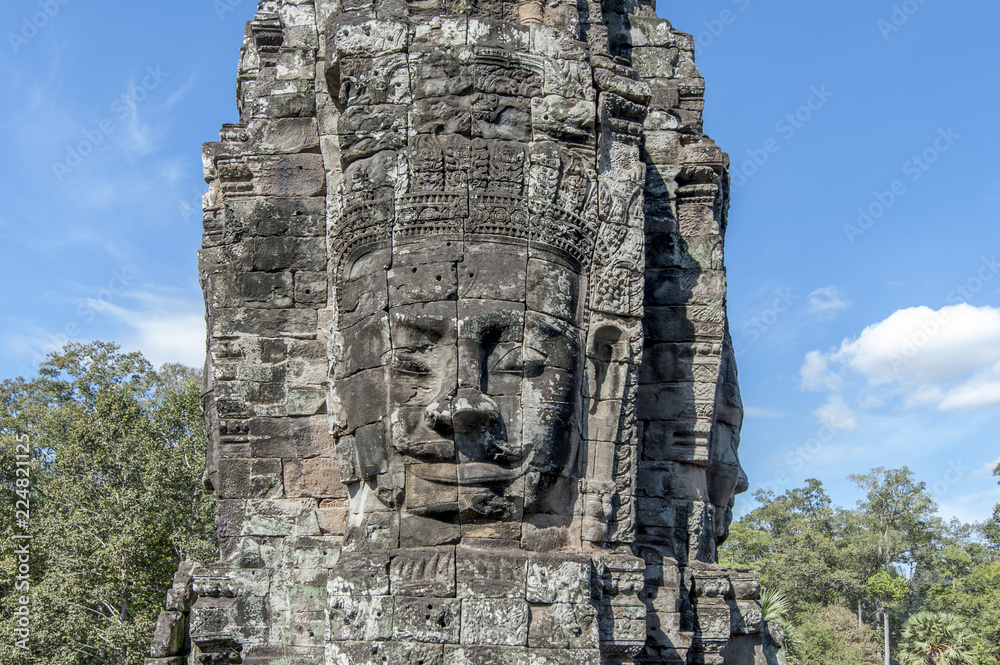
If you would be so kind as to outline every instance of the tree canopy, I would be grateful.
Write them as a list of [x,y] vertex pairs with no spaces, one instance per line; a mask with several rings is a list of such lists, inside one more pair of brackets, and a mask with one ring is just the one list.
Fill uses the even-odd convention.
[[894,469],[879,468],[850,477],[864,495],[852,510],[833,506],[820,481],[813,479],[780,495],[760,491],[754,496],[759,505],[732,526],[730,539],[720,550],[721,563],[736,567],[752,567],[758,571],[765,591],[785,597],[789,610],[780,622],[788,636],[789,664],[798,665],[845,663],[879,663],[886,659],[883,645],[888,631],[891,657],[907,665],[915,663],[1000,665],[1000,505],[984,524],[947,523],[935,515],[937,508],[925,484],[916,480],[908,467]]
[[[200,373],[176,364],[155,370],[139,353],[122,353],[113,343],[70,344],[43,362],[35,378],[6,380],[0,386],[0,438],[0,477],[12,507],[19,491],[29,484],[30,518],[18,523],[12,509],[0,513],[3,558],[0,567],[0,632],[14,636],[18,618],[13,614],[26,590],[17,586],[19,560],[9,555],[25,542],[16,535],[30,534],[30,652],[5,639],[0,648],[0,662],[11,665],[45,664],[80,665],[95,663],[140,664],[146,656],[155,621],[177,565],[183,559],[210,561],[216,557],[210,497],[201,486],[206,446],[200,402]],[[16,442],[23,441],[28,448],[30,482],[17,483]]]

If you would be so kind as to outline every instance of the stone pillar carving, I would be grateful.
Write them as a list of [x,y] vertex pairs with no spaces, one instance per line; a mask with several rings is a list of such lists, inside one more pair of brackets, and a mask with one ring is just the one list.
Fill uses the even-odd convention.
[[205,234],[200,260],[209,324],[205,403],[211,446],[205,482],[214,492],[222,561],[191,570],[190,602],[165,614],[150,665],[219,663],[599,665],[752,662],[762,639],[755,577],[716,565],[716,546],[726,538],[734,495],[747,488],[737,455],[742,412],[725,312],[724,236],[729,193],[727,158],[700,130],[704,84],[693,64],[693,42],[641,1],[533,2],[497,0],[267,0],[246,30],[237,83],[240,119],[205,148]]

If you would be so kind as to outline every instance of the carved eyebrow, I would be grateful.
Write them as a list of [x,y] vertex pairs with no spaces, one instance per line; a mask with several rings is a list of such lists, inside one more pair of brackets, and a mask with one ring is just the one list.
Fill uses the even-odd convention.
[[576,330],[575,326],[565,329],[558,328],[547,322],[535,319],[530,319],[532,326],[547,336],[551,337],[566,336],[571,336]]
[[444,328],[449,321],[442,317],[423,317],[414,319],[408,317],[404,319],[398,319],[393,323],[400,328],[417,333],[433,342],[437,342],[443,337],[445,332]]

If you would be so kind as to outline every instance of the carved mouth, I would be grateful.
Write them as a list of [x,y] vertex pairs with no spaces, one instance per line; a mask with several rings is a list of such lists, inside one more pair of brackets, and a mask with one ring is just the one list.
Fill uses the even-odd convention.
[[523,461],[518,467],[510,469],[487,463],[462,463],[458,465],[458,479],[460,485],[483,484],[502,482],[510,482],[524,475],[527,469],[527,462]]
[[528,471],[528,464],[526,459],[519,466],[512,468],[506,468],[494,464],[477,462],[425,464],[417,464],[410,467],[409,472],[418,477],[429,482],[446,485],[494,485],[498,483],[504,483],[508,484],[523,476]]
[[400,453],[413,458],[429,462],[441,462],[447,460],[453,460],[455,455],[455,444],[453,440],[445,439],[433,439],[421,440],[405,439],[398,442],[394,442],[394,446]]

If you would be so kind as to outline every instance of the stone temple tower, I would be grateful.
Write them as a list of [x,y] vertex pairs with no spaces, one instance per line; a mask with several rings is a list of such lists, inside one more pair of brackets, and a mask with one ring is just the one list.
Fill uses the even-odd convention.
[[761,616],[755,575],[717,566],[716,546],[726,538],[734,496],[748,487],[737,455],[742,409],[726,315],[723,246],[729,195],[728,158],[702,131],[703,81],[693,63],[693,40],[657,16],[647,0],[266,0],[247,25],[237,84],[240,123],[223,126],[220,142],[205,145],[204,243],[199,259],[210,327],[204,403],[211,444],[205,483],[214,493],[221,562],[183,565],[168,596],[148,665],[243,663],[334,665],[595,665],[765,662],[774,655]]

